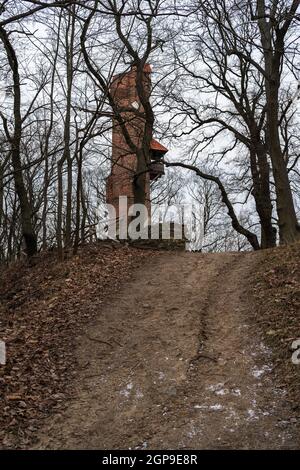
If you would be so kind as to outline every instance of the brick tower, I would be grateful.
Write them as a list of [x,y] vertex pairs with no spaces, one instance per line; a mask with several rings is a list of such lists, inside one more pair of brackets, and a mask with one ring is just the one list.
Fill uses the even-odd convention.
[[[126,141],[121,128],[115,118],[113,119],[112,142],[112,161],[111,172],[106,181],[106,201],[115,207],[116,211],[117,217],[124,215],[119,213],[119,196],[127,196],[128,200],[128,206],[134,203],[133,180],[136,167],[136,156],[129,147]],[[136,67],[132,67],[130,71],[119,74],[113,77],[112,83],[110,91],[125,123],[129,135],[134,144],[138,147],[142,144],[145,121],[141,114],[143,111],[136,88]],[[153,139],[150,148],[151,163],[149,172],[146,176],[146,203],[150,217],[151,202],[150,201],[150,181],[158,178],[164,174],[164,167],[163,163],[159,161],[168,150]],[[147,63],[144,68],[144,87],[150,95],[151,85],[151,67]]]

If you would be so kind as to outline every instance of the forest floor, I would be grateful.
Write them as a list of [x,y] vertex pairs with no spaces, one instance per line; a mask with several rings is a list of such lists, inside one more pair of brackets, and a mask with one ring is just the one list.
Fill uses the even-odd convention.
[[[109,301],[103,301],[105,287],[97,289],[97,279],[86,273],[87,266],[80,268],[85,274],[85,284],[76,279],[76,259],[67,269],[66,279],[73,290],[54,295],[55,311],[62,307],[72,317],[85,311],[88,317],[77,330],[60,327],[62,338],[72,331],[72,341],[66,343],[54,357],[60,360],[60,369],[51,358],[51,374],[34,382],[34,391],[13,381],[8,394],[4,385],[16,371],[12,365],[2,378],[2,389],[7,401],[5,412],[11,421],[4,430],[3,443],[4,448],[71,449],[287,449],[300,447],[300,409],[298,404],[300,365],[291,364],[291,341],[300,337],[299,322],[299,245],[289,250],[280,249],[263,253],[234,253],[210,254],[175,252],[154,253],[126,248],[118,249],[103,262],[109,277],[109,265],[118,281],[106,291],[110,293]],[[97,271],[102,255],[94,253],[89,261],[91,270]],[[130,265],[125,282],[119,282],[124,264]],[[44,390],[53,374],[50,390],[54,405]],[[35,393],[38,405],[36,410],[32,404]],[[20,409],[24,412],[13,415],[11,411]],[[110,256],[118,257],[113,264]]]

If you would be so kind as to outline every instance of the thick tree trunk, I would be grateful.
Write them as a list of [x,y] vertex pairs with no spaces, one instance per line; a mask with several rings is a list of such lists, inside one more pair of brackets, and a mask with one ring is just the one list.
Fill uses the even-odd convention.
[[279,133],[278,118],[278,99],[279,87],[275,80],[266,81],[267,111],[268,142],[272,164],[276,195],[280,242],[289,244],[300,238],[300,231],[296,215],[295,208],[286,165],[282,152]]
[[285,36],[293,16],[300,1],[294,1],[292,5],[289,17],[281,28],[277,27],[273,30],[273,23],[266,20],[266,8],[264,0],[257,0],[258,22],[263,50],[266,99],[267,133],[268,144],[272,166],[275,185],[277,210],[279,229],[280,243],[291,243],[300,238],[300,229],[297,220],[295,208],[286,165],[281,146],[279,124],[279,93],[281,77],[282,63],[284,55],[285,41]]

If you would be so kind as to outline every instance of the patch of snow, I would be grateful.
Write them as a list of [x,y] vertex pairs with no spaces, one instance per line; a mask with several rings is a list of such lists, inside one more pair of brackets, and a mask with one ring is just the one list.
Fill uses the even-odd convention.
[[127,384],[125,388],[120,391],[120,395],[122,395],[126,397],[127,399],[130,395],[131,391],[133,387],[133,383],[131,382]]
[[224,383],[220,383],[212,385],[211,385],[206,388],[208,390],[215,393],[217,395],[221,395],[221,396],[225,395],[229,393],[229,390],[226,388],[224,388]]
[[214,404],[216,405],[211,405],[208,407],[212,410],[217,411],[223,410],[223,406],[220,404]]
[[224,384],[225,383],[216,383],[218,384],[213,384],[207,387],[207,390],[214,391],[218,390],[222,388],[223,388]]
[[[216,393],[222,395],[229,392],[228,391],[227,389],[224,389],[224,383],[216,383],[218,384],[211,385],[206,388],[208,390]],[[224,392],[226,393],[223,393]]]
[[259,418],[256,415],[255,411],[252,409],[248,409],[248,415],[250,420],[254,420]]
[[262,369],[260,370],[255,368],[255,369],[252,370],[252,374],[255,378],[259,378],[262,374],[264,374],[265,371]]
[[197,409],[206,409],[209,407],[206,405],[195,405],[194,408]]
[[272,367],[268,365],[264,365],[260,370],[257,366],[254,366],[252,369],[252,374],[255,378],[259,378],[266,372],[268,372],[272,370]]
[[191,430],[187,431],[187,435],[189,438],[193,438],[195,436],[200,433],[201,435],[201,430],[197,429],[196,428],[193,419],[190,424],[190,429]]
[[193,428],[191,431],[187,432],[187,435],[189,438],[193,438],[196,434],[195,430]]

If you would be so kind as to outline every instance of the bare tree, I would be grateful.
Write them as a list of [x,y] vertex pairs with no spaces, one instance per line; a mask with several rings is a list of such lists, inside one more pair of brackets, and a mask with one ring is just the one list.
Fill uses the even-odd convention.
[[[110,77],[103,75],[100,65],[90,58],[87,47],[87,34],[92,21],[97,13],[97,6],[103,2],[94,1],[94,9],[89,15],[84,25],[81,40],[83,54],[89,71],[107,97],[117,125],[121,128],[127,145],[136,156],[136,168],[133,180],[133,186],[135,202],[144,204],[146,199],[145,185],[150,163],[150,143],[153,135],[154,115],[151,103],[151,92],[149,78],[144,72],[146,64],[150,59],[153,52],[159,47],[159,43],[153,36],[153,22],[158,15],[160,4],[159,0],[154,1],[145,0],[141,2],[120,2],[120,6],[114,1],[109,0],[106,5],[106,13],[112,20],[112,24],[117,36],[115,40],[118,46],[118,53],[114,69],[117,65],[121,57],[126,57],[131,67],[136,67],[136,90],[142,106],[140,110],[127,110],[127,118],[123,118],[125,109],[119,108],[110,89]],[[144,121],[144,128],[141,139],[136,142],[129,130],[130,126],[127,124],[134,119]]]
[[11,158],[14,174],[14,181],[17,195],[19,199],[21,216],[22,232],[24,239],[28,256],[33,256],[37,251],[37,238],[34,229],[32,219],[32,209],[24,182],[20,151],[22,132],[21,97],[20,78],[18,60],[14,48],[8,34],[3,26],[0,26],[0,39],[5,49],[9,66],[13,79],[13,113],[14,125],[13,134],[9,130],[6,117],[2,114],[2,119],[5,132],[11,148]]
[[[199,8],[219,26],[228,56],[234,55],[252,65],[263,79],[266,120],[265,128],[269,155],[270,155],[275,186],[279,231],[281,243],[290,243],[300,238],[300,232],[291,190],[286,162],[284,156],[280,134],[280,101],[279,97],[283,74],[287,60],[293,72],[293,65],[288,56],[286,48],[288,42],[295,41],[293,26],[297,20],[296,15],[300,2],[296,0],[287,3],[285,2],[257,0],[255,12],[253,10],[253,1],[243,1],[233,2],[230,8],[223,2],[214,2],[199,1]],[[259,40],[252,41],[248,36],[243,34],[243,30],[240,26],[242,20],[255,23],[259,33]],[[290,106],[290,102],[283,112],[286,113]],[[257,60],[257,56],[262,57],[262,61]]]

